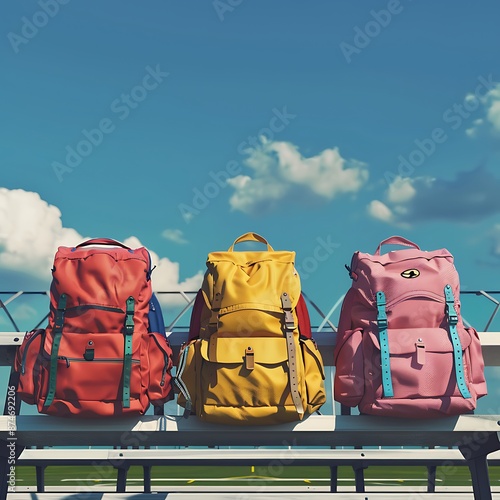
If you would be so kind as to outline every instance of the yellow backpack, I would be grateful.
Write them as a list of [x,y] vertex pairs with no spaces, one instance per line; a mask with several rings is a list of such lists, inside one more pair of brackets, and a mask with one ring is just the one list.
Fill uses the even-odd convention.
[[[324,366],[319,350],[310,336],[310,325],[306,306],[301,294],[300,278],[294,266],[295,251],[275,251],[262,236],[255,233],[246,233],[238,238],[227,251],[209,253],[206,264],[207,270],[191,316],[190,340],[181,348],[177,365],[176,383],[180,390],[177,401],[185,409],[185,417],[192,412],[204,421],[237,425],[265,425],[298,420],[320,408],[326,399],[324,384]],[[234,245],[244,241],[257,241],[267,245],[267,251],[234,251]],[[304,325],[304,332],[299,331],[299,324]]]

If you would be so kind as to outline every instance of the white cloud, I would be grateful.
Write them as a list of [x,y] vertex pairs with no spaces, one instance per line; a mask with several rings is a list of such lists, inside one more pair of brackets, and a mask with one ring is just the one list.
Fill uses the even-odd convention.
[[484,119],[480,118],[473,121],[473,126],[470,128],[466,129],[466,135],[467,135],[472,138],[476,136],[480,127],[484,123]]
[[496,133],[500,133],[500,95],[498,98],[499,100],[492,102],[487,112],[487,119],[492,125]]
[[394,180],[389,186],[387,196],[389,202],[394,203],[404,203],[415,197],[416,191],[412,184],[411,178],[404,178],[398,175]]
[[[492,131],[495,135],[500,135],[500,83],[497,83],[494,87],[485,94],[481,99],[481,103],[484,109],[485,114],[485,118],[481,118],[474,120],[472,127],[466,129],[466,134],[470,137],[476,137],[481,127],[486,124],[489,124]],[[470,97],[466,96],[466,100]]]
[[248,213],[257,213],[271,210],[283,202],[290,201],[296,203],[301,201],[318,200],[329,201],[340,195],[357,193],[367,181],[369,175],[365,164],[361,162],[342,158],[337,148],[325,150],[318,155],[305,158],[292,143],[262,140],[260,147],[246,150],[248,156],[243,163],[252,171],[251,175],[239,175],[226,181],[235,190],[230,199],[230,204],[233,209]]
[[472,170],[458,172],[455,179],[450,180],[428,177],[402,178],[397,176],[385,192],[384,201],[374,200],[368,205],[368,213],[374,218],[399,226],[406,226],[424,221],[443,220],[471,223],[492,215],[500,213],[500,179],[496,177],[482,165]]
[[[0,220],[2,221],[0,237],[0,271],[8,273],[11,279],[22,278],[24,289],[30,286],[30,278],[33,287],[39,287],[40,279],[50,285],[52,267],[55,254],[59,246],[73,246],[85,240],[76,229],[63,227],[60,210],[42,199],[38,193],[25,191],[20,189],[11,190],[0,187]],[[153,263],[157,266],[153,273],[153,286],[155,290],[167,291],[180,290],[197,290],[201,284],[202,276],[201,270],[193,276],[180,281],[179,264],[157,254],[149,249]],[[122,242],[135,249],[142,245],[137,237],[132,236]],[[165,297],[163,302],[173,302]]]
[[491,232],[492,252],[493,256],[500,257],[500,224],[495,224]]
[[178,229],[166,229],[162,232],[162,236],[166,239],[175,243],[180,244],[185,244],[189,242],[184,238],[184,236],[182,230]]
[[[200,288],[204,274],[200,271],[193,276],[189,277],[180,282],[180,265],[165,257],[160,257],[155,252],[148,248],[154,269],[152,275],[152,283],[154,291],[196,291]],[[178,294],[173,295],[169,294],[159,294],[158,297],[163,304],[186,304],[186,301]],[[133,236],[123,240],[124,244],[132,248],[137,248],[143,245],[137,237]]]
[[388,207],[382,202],[378,200],[372,200],[368,206],[368,213],[374,218],[386,222],[391,222],[394,217],[392,212],[389,207]]
[[33,275],[37,278],[50,280],[53,258],[58,246],[72,245],[83,240],[82,236],[73,228],[63,228],[60,210],[41,199],[38,193],[25,191],[20,189],[11,190],[4,188],[0,188],[0,220],[2,221],[0,237],[0,268]]

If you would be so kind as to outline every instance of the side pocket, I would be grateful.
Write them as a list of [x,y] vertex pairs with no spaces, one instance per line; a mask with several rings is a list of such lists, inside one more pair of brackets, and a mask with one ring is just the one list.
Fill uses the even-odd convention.
[[364,366],[362,344],[363,331],[360,327],[356,329],[346,331],[343,342],[336,352],[335,364],[334,387],[334,399],[342,404],[351,407],[357,406],[361,400],[364,394]]
[[148,398],[154,406],[160,406],[173,398],[173,392],[171,371],[172,365],[172,350],[168,341],[162,334],[156,332],[148,333],[148,349],[149,371]]
[[484,371],[484,362],[481,344],[477,331],[471,327],[466,328],[471,337],[470,352],[470,365],[472,384],[476,393],[478,398],[487,395],[487,386]]
[[312,413],[318,410],[326,401],[326,394],[324,381],[325,377],[324,366],[321,354],[315,342],[311,339],[301,339],[300,342],[302,349],[307,397],[307,413]]
[[14,369],[20,375],[17,393],[22,401],[28,404],[33,405],[37,404],[41,383],[42,362],[43,358],[41,351],[44,343],[45,333],[45,329],[38,329],[27,333],[26,334],[21,345],[17,351],[15,360]]
[[179,390],[177,401],[178,405],[185,408],[184,417],[188,418],[191,413],[196,413],[196,409],[195,405],[196,399],[196,377],[197,373],[196,366],[196,358],[199,357],[199,347],[200,341],[195,339],[182,346],[178,357],[177,370],[174,380],[175,384]]

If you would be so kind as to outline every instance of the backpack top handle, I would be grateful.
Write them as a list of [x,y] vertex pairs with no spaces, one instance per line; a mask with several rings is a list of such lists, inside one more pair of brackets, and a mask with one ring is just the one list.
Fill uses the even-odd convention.
[[229,248],[228,251],[232,252],[233,250],[234,252],[234,246],[238,243],[246,241],[253,241],[262,243],[266,245],[267,245],[267,250],[269,251],[273,251],[273,249],[270,245],[265,238],[256,233],[252,232],[248,232],[237,238],[234,242]]
[[90,239],[81,243],[74,248],[78,248],[91,245],[102,245],[117,246],[130,250],[130,247],[127,246],[115,240],[108,238],[93,238],[95,239]]
[[413,248],[420,250],[420,247],[416,244],[409,240],[403,237],[399,236],[391,236],[380,243],[377,248],[374,255],[380,255],[382,245],[392,244],[405,246]]

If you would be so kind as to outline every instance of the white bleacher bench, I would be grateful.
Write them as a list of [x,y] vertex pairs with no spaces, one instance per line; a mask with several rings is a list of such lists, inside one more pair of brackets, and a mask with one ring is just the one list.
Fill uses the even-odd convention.
[[[487,466],[500,465],[499,443],[500,414],[477,414],[429,420],[397,419],[361,415],[312,415],[300,422],[268,426],[226,426],[203,423],[193,416],[187,419],[177,415],[150,415],[112,419],[66,419],[40,415],[0,416],[0,439],[4,450],[15,417],[16,432],[17,465],[37,466],[41,480],[37,493],[11,492],[7,500],[70,498],[70,493],[43,492],[43,468],[49,465],[106,463],[118,469],[117,491],[100,493],[95,498],[86,493],[85,500],[110,496],[114,499],[136,497],[139,493],[127,491],[126,474],[131,465],[143,465],[145,476],[141,500],[147,500],[151,491],[150,468],[157,465],[267,465],[271,464],[329,466],[331,471],[330,491],[300,493],[301,497],[342,498],[412,498],[411,493],[398,490],[390,493],[364,492],[363,468],[372,465],[426,465],[431,475],[437,465],[469,465],[475,500],[492,499]],[[500,367],[500,333],[480,333],[486,365]],[[0,333],[0,364],[11,366],[15,349],[22,339],[20,333]],[[337,492],[336,468],[341,465],[353,466],[356,471],[356,490],[351,493]],[[314,335],[327,365],[332,366],[335,333],[329,332]],[[423,498],[472,498],[472,493],[456,492],[452,494],[437,492],[431,483]],[[184,491],[178,486],[167,494],[168,500],[179,498],[194,498],[201,493]],[[241,498],[274,498],[279,494],[270,489],[263,493],[246,491]],[[203,496],[207,498],[240,498],[224,489],[214,493],[206,489]],[[172,334],[169,339],[176,352],[187,336],[186,332]],[[421,447],[426,449],[372,449],[363,447]],[[7,455],[2,458],[2,479],[7,475]],[[100,446],[108,449],[79,449],[80,446]],[[7,486],[2,482],[3,491],[0,500],[6,500]],[[289,491],[283,498],[295,498],[295,493]],[[218,449],[219,446],[243,448],[239,449]],[[164,492],[159,490],[154,498],[158,500]],[[53,449],[49,447],[67,447],[63,449]]]

